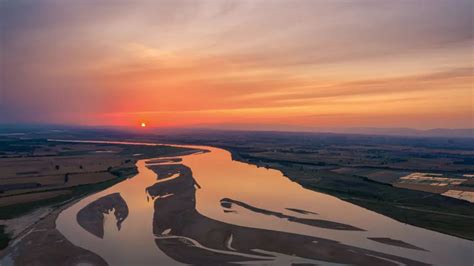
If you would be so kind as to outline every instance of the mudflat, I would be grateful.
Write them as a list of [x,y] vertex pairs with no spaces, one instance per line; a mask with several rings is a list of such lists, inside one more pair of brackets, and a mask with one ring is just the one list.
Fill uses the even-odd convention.
[[89,265],[105,266],[109,264],[99,256],[89,251],[74,245],[63,236],[56,228],[56,220],[59,213],[64,209],[68,207],[71,203],[64,205],[50,213],[45,217],[41,219],[18,235],[13,244],[0,252],[0,258],[6,262],[15,265]]

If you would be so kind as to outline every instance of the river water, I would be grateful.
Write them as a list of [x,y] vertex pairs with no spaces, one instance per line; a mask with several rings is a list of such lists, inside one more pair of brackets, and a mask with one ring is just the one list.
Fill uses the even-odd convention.
[[[57,219],[57,229],[73,244],[98,254],[111,265],[175,265],[193,262],[208,265],[229,262],[288,265],[292,263],[347,264],[353,254],[363,259],[379,259],[388,264],[406,264],[400,258],[410,259],[409,263],[424,263],[442,265],[473,265],[474,242],[405,224],[331,196],[306,189],[285,177],[277,170],[267,169],[232,160],[230,153],[219,148],[190,146],[208,150],[209,152],[182,156],[180,162],[152,162],[143,159],[137,162],[138,174],[105,190],[84,198],[62,212]],[[91,205],[116,192],[122,200],[110,203],[99,222],[103,230],[101,234],[92,232],[87,225],[81,224],[78,214],[82,210],[92,210]],[[167,177],[155,172],[169,169]],[[121,216],[121,225],[117,226],[117,215]],[[184,174],[186,169],[190,169],[192,177]],[[355,261],[364,264],[368,261]],[[128,143],[135,146],[140,143]],[[311,245],[315,245],[314,253]]]

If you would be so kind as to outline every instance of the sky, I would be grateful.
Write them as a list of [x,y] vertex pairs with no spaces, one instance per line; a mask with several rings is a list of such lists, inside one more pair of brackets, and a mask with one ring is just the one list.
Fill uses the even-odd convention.
[[47,123],[80,125],[139,126],[142,121],[153,127],[223,126],[254,128],[271,125],[282,129],[324,127],[364,127],[463,128],[473,127],[473,2],[469,0],[409,0],[391,1],[369,0],[284,1],[270,0],[232,1],[218,0],[205,1],[177,0],[170,1],[35,0],[0,0],[0,76],[0,123]]

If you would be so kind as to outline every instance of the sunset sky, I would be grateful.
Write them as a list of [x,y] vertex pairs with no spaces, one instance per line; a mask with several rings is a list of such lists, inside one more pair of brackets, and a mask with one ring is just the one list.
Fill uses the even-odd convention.
[[86,0],[72,1],[48,0],[42,1],[0,0],[1,54],[0,123],[54,123],[63,124],[139,126],[142,121],[154,127],[243,125],[248,126],[276,125],[282,129],[304,127],[370,127],[457,128],[473,127],[473,0],[329,1],[225,1],[221,0],[205,1],[118,1]]

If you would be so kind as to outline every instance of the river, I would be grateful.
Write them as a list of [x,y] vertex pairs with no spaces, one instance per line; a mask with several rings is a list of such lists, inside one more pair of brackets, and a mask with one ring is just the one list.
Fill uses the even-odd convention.
[[[180,157],[181,161],[160,161],[140,160],[136,163],[139,174],[102,191],[84,198],[62,212],[57,219],[57,229],[73,244],[98,254],[111,265],[178,265],[193,262],[210,265],[234,262],[250,264],[271,264],[288,265],[292,263],[345,264],[352,262],[361,263],[411,264],[424,263],[440,265],[473,265],[474,242],[401,223],[385,216],[325,194],[308,190],[284,176],[277,170],[267,169],[232,160],[230,152],[212,147],[190,146],[210,151]],[[94,202],[106,202],[109,211],[104,212],[102,232],[94,234],[92,226],[80,222],[79,213],[93,210]],[[136,145],[152,145],[147,143],[106,142]],[[116,195],[120,200],[103,200],[110,195]]]

